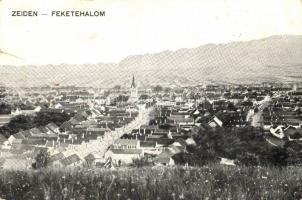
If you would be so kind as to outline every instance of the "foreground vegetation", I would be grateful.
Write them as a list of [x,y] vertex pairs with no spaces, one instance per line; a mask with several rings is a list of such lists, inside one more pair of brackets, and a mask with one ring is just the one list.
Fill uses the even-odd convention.
[[52,199],[56,200],[61,199],[87,199],[108,199],[112,200],[117,199],[123,200],[134,199],[148,199],[152,200],[159,199],[165,200],[184,199],[194,200],[195,199],[298,199],[302,198],[302,169],[297,167],[276,168],[272,167],[244,167],[224,166],[216,164],[207,165],[207,166],[192,168],[175,167],[173,168],[120,168],[116,170],[97,169],[95,170],[52,170],[46,169],[34,171],[0,171],[0,197],[8,200],[12,199],[16,200],[35,199]]

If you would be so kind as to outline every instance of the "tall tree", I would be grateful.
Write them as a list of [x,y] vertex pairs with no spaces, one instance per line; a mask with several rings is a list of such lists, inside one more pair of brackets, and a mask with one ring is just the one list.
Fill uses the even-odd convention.
[[47,167],[48,163],[49,165],[50,156],[48,152],[46,151],[48,150],[40,150],[40,152],[36,155],[35,160],[35,164],[34,162],[32,166],[34,169],[38,169]]
[[162,91],[163,90],[162,86],[158,85],[156,85],[153,89],[153,91],[157,93]]

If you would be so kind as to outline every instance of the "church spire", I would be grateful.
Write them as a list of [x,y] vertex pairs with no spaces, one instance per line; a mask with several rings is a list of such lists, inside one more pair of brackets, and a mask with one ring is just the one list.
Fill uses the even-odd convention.
[[133,103],[137,102],[138,100],[138,90],[136,86],[134,74],[133,76],[130,90],[130,96],[128,100],[128,102]]
[[133,77],[131,85],[131,88],[136,88],[135,79],[134,74]]

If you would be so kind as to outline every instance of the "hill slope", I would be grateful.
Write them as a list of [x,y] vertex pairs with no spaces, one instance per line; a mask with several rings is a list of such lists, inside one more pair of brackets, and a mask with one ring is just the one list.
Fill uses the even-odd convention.
[[281,82],[302,81],[302,62],[302,36],[272,36],[272,37],[245,42],[236,42],[225,44],[210,44],[201,46],[196,48],[182,49],[175,51],[165,51],[155,54],[151,54],[128,56],[119,63],[111,64],[75,65],[70,65],[22,66],[1,66],[1,80],[3,84],[10,85],[26,85],[30,86],[35,85],[51,84],[57,82],[63,85],[70,85],[72,84],[84,86],[111,87],[116,84],[128,87],[132,74],[135,74],[141,86],[159,83],[165,85],[187,85],[203,83],[248,83],[268,81]]

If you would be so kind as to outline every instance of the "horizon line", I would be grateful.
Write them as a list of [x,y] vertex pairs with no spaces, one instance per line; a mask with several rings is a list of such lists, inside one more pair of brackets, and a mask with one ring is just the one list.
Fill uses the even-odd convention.
[[119,65],[120,63],[121,62],[129,57],[136,56],[144,56],[152,54],[160,54],[164,52],[176,52],[181,50],[190,49],[194,49],[210,45],[226,45],[236,43],[246,43],[255,41],[259,41],[271,38],[278,37],[302,37],[302,33],[301,35],[297,34],[282,34],[278,35],[272,35],[265,37],[256,39],[244,40],[231,41],[227,42],[215,43],[207,43],[203,44],[193,47],[188,47],[180,48],[175,50],[167,49],[155,52],[151,52],[138,54],[132,54],[125,56],[122,58],[117,62],[102,62],[102,61],[91,63],[72,63],[64,62],[58,63],[38,64],[14,64],[16,65],[8,64],[0,64],[0,67],[8,66],[19,67],[26,67],[35,66],[39,67],[48,66],[73,65]]

